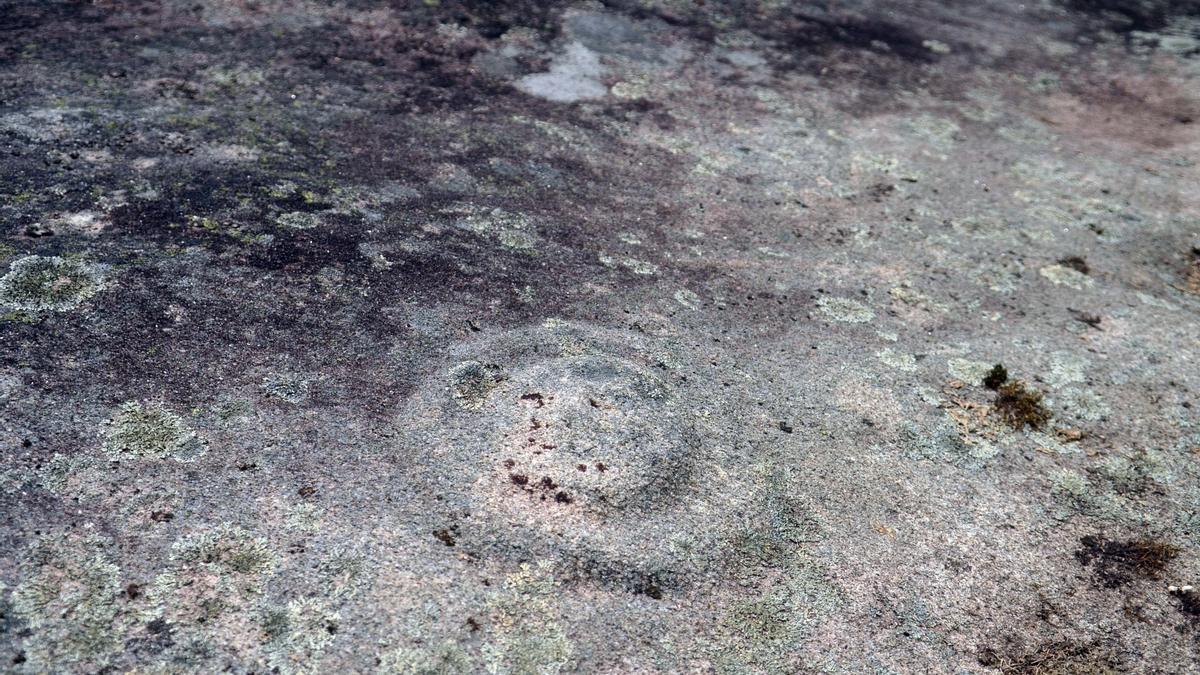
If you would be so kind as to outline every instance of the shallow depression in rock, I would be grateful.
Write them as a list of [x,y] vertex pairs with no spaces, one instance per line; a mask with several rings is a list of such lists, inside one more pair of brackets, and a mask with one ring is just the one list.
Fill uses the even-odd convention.
[[687,357],[675,348],[627,333],[574,324],[554,324],[512,331],[459,345],[454,352],[470,359],[434,374],[406,412],[401,426],[412,429],[404,445],[404,452],[428,451],[428,472],[420,476],[424,488],[461,533],[461,546],[504,557],[549,556],[586,568],[611,565],[672,576],[699,569],[721,549],[723,522],[739,516],[751,486],[739,454],[736,423],[726,418],[721,400],[697,396],[695,382],[686,375]]

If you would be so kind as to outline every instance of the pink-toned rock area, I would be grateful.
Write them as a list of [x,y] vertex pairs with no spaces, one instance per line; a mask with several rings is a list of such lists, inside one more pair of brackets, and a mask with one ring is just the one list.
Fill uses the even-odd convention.
[[0,674],[93,674],[1018,673],[1187,673],[1200,667],[1200,260],[1200,0],[484,1],[450,0],[0,0]]

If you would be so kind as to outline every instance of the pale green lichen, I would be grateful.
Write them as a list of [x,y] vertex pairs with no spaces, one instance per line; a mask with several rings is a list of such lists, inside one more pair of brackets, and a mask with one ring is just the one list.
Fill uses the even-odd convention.
[[1098,484],[1084,475],[1069,469],[1062,469],[1051,475],[1051,494],[1062,508],[1055,516],[1063,519],[1078,514],[1115,522],[1126,522],[1136,519],[1127,500],[1111,492],[1108,485]]
[[1056,398],[1061,408],[1081,420],[1093,422],[1105,419],[1111,414],[1111,408],[1097,393],[1089,389],[1069,388],[1059,393]]
[[536,565],[522,564],[519,571],[506,577],[503,589],[488,602],[492,613],[493,637],[483,650],[489,672],[495,675],[551,675],[561,672],[572,659],[574,649],[562,626],[554,598],[557,588],[549,562],[541,561]]
[[938,303],[930,296],[924,293],[917,291],[906,285],[901,285],[889,289],[889,296],[895,301],[909,306],[923,309],[927,311],[945,313],[949,309],[942,303]]
[[750,509],[754,516],[743,523],[730,546],[736,554],[735,573],[740,584],[751,589],[749,594],[734,600],[729,606],[718,628],[714,657],[716,671],[723,673],[766,672],[787,672],[794,669],[790,659],[797,647],[819,624],[844,604],[841,594],[827,579],[824,567],[805,551],[805,545],[817,540],[817,527],[798,502],[787,475],[777,470],[763,469],[761,486]]
[[1108,457],[1094,472],[1108,481],[1117,492],[1122,494],[1141,493],[1156,485],[1163,485],[1171,479],[1172,474],[1162,454],[1156,451],[1143,449],[1130,454]]
[[1064,351],[1057,351],[1051,354],[1049,371],[1042,376],[1050,386],[1060,387],[1075,383],[1081,383],[1085,381],[1085,369],[1091,364],[1088,359],[1072,352]]
[[221,422],[233,422],[250,416],[254,411],[254,407],[252,402],[246,399],[223,396],[212,406],[211,411]]
[[305,377],[290,373],[273,373],[264,378],[262,388],[272,397],[289,403],[298,404],[304,402],[309,397],[310,382]]
[[94,536],[56,535],[44,537],[34,544],[21,565],[23,580],[13,592],[13,613],[26,623],[29,633],[22,644],[28,669],[33,672],[61,672],[67,669],[101,671],[120,646],[117,601],[120,590],[120,571],[106,553],[106,541]]
[[925,459],[945,462],[966,467],[978,467],[1000,454],[1000,448],[988,439],[975,434],[965,435],[952,419],[947,418],[929,430],[910,422],[902,422],[899,434],[901,445],[906,455],[914,459]]
[[[916,137],[925,141],[935,148],[944,150],[952,147],[961,135],[961,129],[958,124],[947,118],[924,114],[912,118],[906,121],[908,126]],[[935,44],[945,48],[944,44],[931,41]]]
[[338,600],[345,600],[355,597],[367,583],[367,561],[364,555],[342,548],[338,548],[322,559],[317,568],[321,583],[327,597]]
[[1040,269],[1039,273],[1054,284],[1067,286],[1076,290],[1082,290],[1093,285],[1093,279],[1075,269],[1059,264],[1054,264]]
[[71,480],[80,470],[88,466],[88,462],[78,455],[63,455],[56,452],[46,463],[37,470],[34,479],[39,486],[49,492],[56,494],[64,494],[67,490]]
[[266,647],[268,654],[268,663],[275,671],[285,675],[300,675],[325,672],[320,663],[320,658],[325,650],[335,639],[340,618],[338,613],[327,606],[323,600],[312,598],[305,598],[291,601],[283,612],[269,612],[263,629],[268,637]]
[[865,323],[875,319],[875,312],[862,303],[849,298],[823,297],[817,301],[819,309],[823,316],[832,321],[846,323]]
[[685,307],[692,310],[696,310],[700,308],[701,301],[700,297],[695,293],[687,289],[679,289],[673,296],[676,302]]
[[315,228],[321,225],[322,221],[321,216],[316,213],[299,211],[297,212],[289,212],[281,214],[276,218],[276,224],[283,228],[302,230]]
[[974,386],[979,386],[993,367],[993,363],[957,358],[950,358],[947,363],[947,370],[952,377]]
[[427,183],[429,189],[457,193],[469,193],[477,190],[477,179],[464,167],[451,163],[443,163],[435,168]]
[[604,253],[598,254],[598,260],[607,267],[611,268],[622,267],[636,274],[646,276],[652,276],[658,273],[659,268],[656,264],[629,257],[623,257],[617,258]]
[[243,244],[266,244],[272,240],[272,235],[266,234],[257,234],[246,230],[245,226],[240,224],[221,220],[208,216],[190,215],[186,219],[188,226],[214,235],[224,236]]
[[477,409],[481,407],[492,391],[507,379],[507,375],[500,366],[493,364],[486,364],[476,361],[468,361],[459,364],[450,369],[449,376],[452,396],[459,405],[467,409]]
[[533,222],[528,216],[496,208],[491,210],[473,209],[465,216],[456,221],[457,226],[481,236],[493,238],[508,250],[529,255],[536,254],[542,240],[533,232]]
[[376,671],[377,675],[457,675],[473,672],[476,666],[469,653],[454,641],[444,641],[431,646],[422,648],[399,648],[381,655],[379,665]]
[[636,274],[647,276],[658,274],[659,267],[652,263],[631,258],[626,257],[619,260],[619,264],[629,270]]
[[193,565],[201,565],[221,574],[229,574],[247,576],[259,576],[269,573],[274,567],[276,559],[266,541],[230,524],[223,524],[213,529],[189,536],[175,543],[172,548],[172,558],[182,563]]
[[897,351],[891,348],[886,348],[876,353],[877,358],[886,365],[901,371],[910,372],[917,370],[917,360],[914,355]]
[[971,267],[968,271],[968,275],[973,282],[985,286],[996,293],[1007,294],[1014,292],[1025,283],[1024,278],[1025,266],[1018,261],[1006,260],[1002,257],[986,262],[982,262]]
[[499,233],[497,238],[501,245],[505,248],[513,251],[531,254],[537,250],[537,239],[530,233],[518,230],[504,230]]
[[736,560],[741,571],[747,572],[753,578],[762,567],[776,567],[786,564],[801,543],[813,540],[816,531],[815,526],[805,514],[790,491],[790,483],[787,476],[778,470],[760,467],[756,470],[761,474],[760,485],[743,515],[744,519],[733,532],[732,547],[737,554]]
[[763,582],[764,588],[752,596],[736,601],[729,606],[719,626],[720,644],[714,658],[717,673],[795,672],[796,666],[793,659],[798,647],[822,621],[838,610],[845,603],[842,595],[827,579],[825,569],[810,556],[801,551],[794,551],[782,569],[782,576],[769,582]]
[[922,46],[934,53],[937,54],[943,55],[951,53],[952,49],[948,44],[937,40],[927,39],[922,42]]
[[1179,306],[1166,300],[1162,299],[1140,291],[1134,293],[1142,303],[1148,306],[1171,311],[1177,311]]
[[284,525],[286,529],[306,533],[317,533],[322,525],[321,509],[318,505],[310,502],[301,502],[287,505],[284,509]]
[[9,272],[0,278],[0,304],[24,312],[55,311],[67,311],[75,308],[104,288],[105,278],[102,266],[72,258],[34,256],[20,258],[11,264]]
[[514,287],[513,290],[519,302],[523,304],[531,304],[535,301],[536,295],[535,289],[530,285],[526,285],[520,288]]
[[121,406],[116,414],[104,423],[104,452],[113,460],[142,458],[188,460],[194,459],[205,452],[208,443],[188,428],[181,417],[169,411],[161,403],[149,403],[127,402]]
[[172,636],[177,645],[171,651],[208,649],[214,635],[236,636],[243,649],[256,648],[260,629],[256,612],[263,600],[265,583],[276,566],[276,557],[264,540],[229,523],[187,536],[172,545],[170,568],[156,576],[146,590],[148,604],[140,613],[144,622],[162,621],[171,626]]

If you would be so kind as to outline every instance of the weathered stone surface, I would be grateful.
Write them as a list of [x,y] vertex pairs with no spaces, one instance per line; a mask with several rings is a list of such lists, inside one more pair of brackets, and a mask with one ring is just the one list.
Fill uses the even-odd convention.
[[19,673],[1089,672],[1190,672],[1200,647],[1200,434],[1194,401],[1200,382],[1200,8],[1195,1],[817,2],[638,0],[543,2],[240,0],[0,0],[0,671]]

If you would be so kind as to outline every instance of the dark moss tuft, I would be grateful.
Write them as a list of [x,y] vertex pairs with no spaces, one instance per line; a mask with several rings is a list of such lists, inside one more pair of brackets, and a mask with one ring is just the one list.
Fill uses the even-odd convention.
[[443,543],[446,547],[454,547],[456,544],[456,539],[454,535],[450,530],[443,529],[441,530],[437,530],[433,532],[434,537]]
[[989,647],[981,652],[978,660],[981,665],[997,670],[1005,675],[1095,675],[1122,672],[1121,663],[1109,651],[1092,644],[1057,641],[1042,645],[1031,651],[1009,648],[1002,651]]
[[1006,423],[1016,430],[1021,430],[1027,425],[1035,429],[1041,429],[1050,418],[1050,414],[1042,402],[1043,394],[1035,390],[1027,389],[1024,383],[1019,380],[1000,385],[997,391],[997,396],[994,402],[994,409]]
[[1006,368],[1001,364],[995,364],[983,379],[983,385],[989,389],[996,390],[1008,380],[1008,374]]

